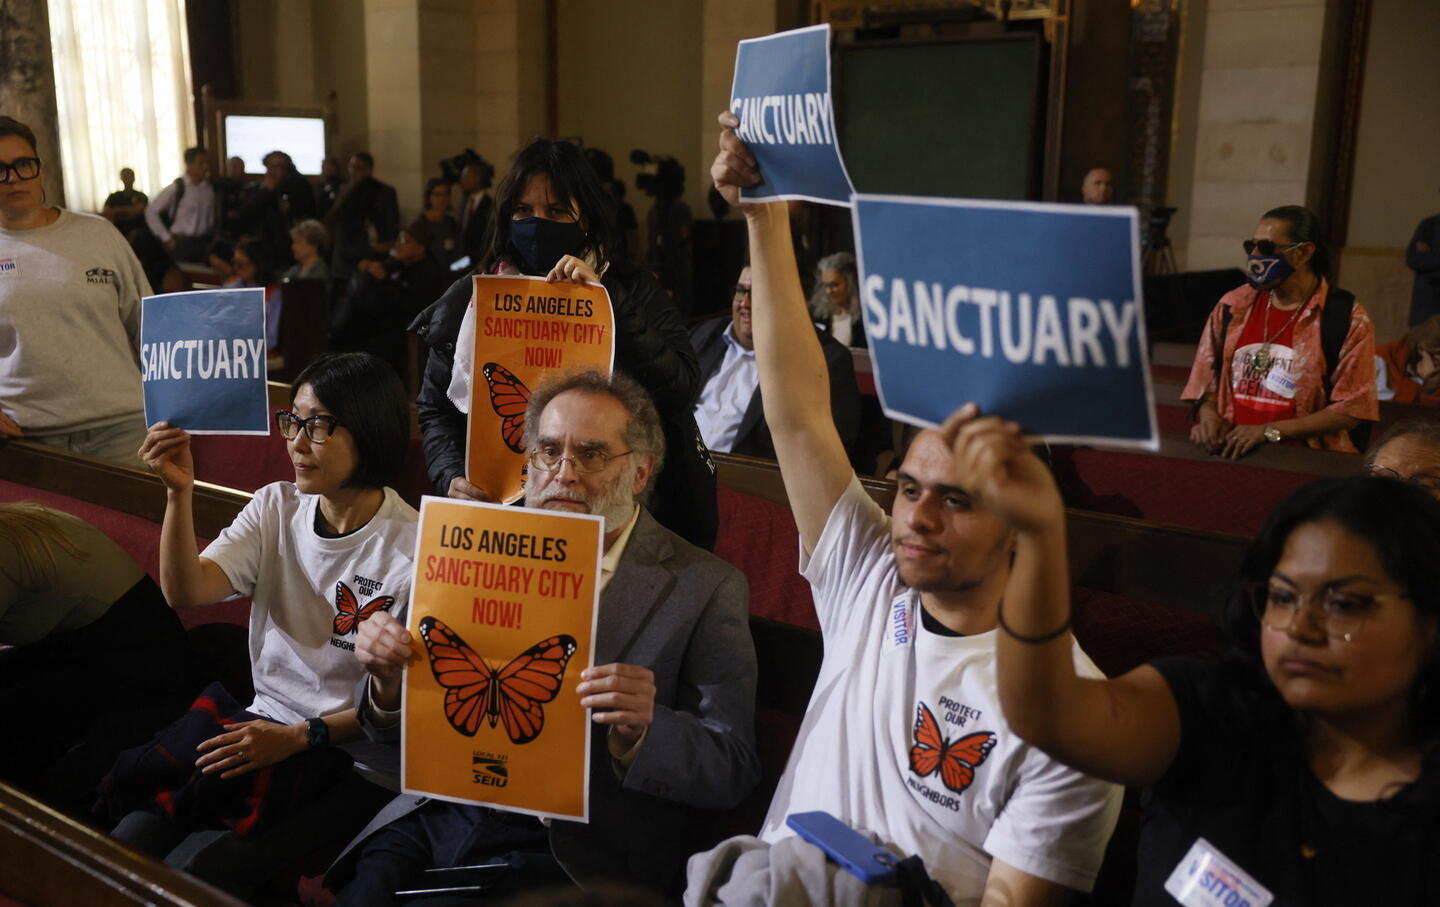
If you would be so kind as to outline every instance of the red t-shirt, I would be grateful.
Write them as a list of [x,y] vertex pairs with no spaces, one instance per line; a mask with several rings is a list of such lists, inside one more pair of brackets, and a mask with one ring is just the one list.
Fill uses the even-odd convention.
[[[1296,417],[1293,338],[1295,325],[1308,302],[1296,310],[1286,311],[1271,307],[1271,293],[1261,294],[1243,328],[1231,362],[1231,376],[1235,425],[1260,425]],[[1269,338],[1268,350],[1263,346]]]

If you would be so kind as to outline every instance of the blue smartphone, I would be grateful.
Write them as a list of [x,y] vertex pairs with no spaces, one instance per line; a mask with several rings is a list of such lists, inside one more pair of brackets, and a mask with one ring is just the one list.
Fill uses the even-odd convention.
[[822,849],[829,858],[868,884],[887,883],[895,878],[897,857],[828,813],[822,810],[789,815],[786,824],[805,840]]

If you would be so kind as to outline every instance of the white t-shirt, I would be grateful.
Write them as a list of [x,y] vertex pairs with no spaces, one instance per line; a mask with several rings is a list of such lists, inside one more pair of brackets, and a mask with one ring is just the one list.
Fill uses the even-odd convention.
[[[824,639],[824,661],[794,748],[759,837],[772,843],[793,833],[784,823],[789,814],[822,809],[907,854],[918,854],[957,904],[979,903],[993,858],[1070,889],[1091,890],[1120,807],[1122,789],[1071,770],[1021,740],[1005,723],[996,691],[994,633],[947,638],[922,627],[917,595],[900,581],[890,545],[889,519],[854,479],[830,515],[812,556],[801,555],[802,571],[812,585]],[[932,717],[940,739],[928,735],[934,751],[966,739],[970,743],[947,783],[938,765],[921,774],[911,763],[922,706]],[[1081,676],[1103,677],[1077,645],[1073,653]]]
[[[278,482],[260,488],[238,516],[202,553],[221,568],[238,594],[252,596],[249,645],[256,696],[248,710],[289,725],[352,708],[356,686],[364,671],[353,653],[355,631],[339,632],[340,600],[363,609],[382,596],[394,597],[388,611],[403,622],[410,597],[419,514],[388,487],[377,514],[363,528],[339,538],[325,538],[314,532],[318,496],[301,493],[292,482]],[[399,764],[392,749],[362,740],[343,743],[364,775],[370,767],[393,773]]]

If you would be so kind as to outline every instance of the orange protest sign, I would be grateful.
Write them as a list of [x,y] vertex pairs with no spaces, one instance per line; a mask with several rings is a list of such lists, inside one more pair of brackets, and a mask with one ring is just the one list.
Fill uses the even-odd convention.
[[608,375],[613,365],[614,321],[609,295],[601,284],[551,283],[539,278],[496,275],[475,275],[473,284],[474,324],[474,352],[469,419],[467,425],[467,480],[499,501],[512,502],[523,496],[526,463],[523,441],[524,412],[531,392],[549,372],[589,367]]
[[576,691],[581,671],[592,664],[603,523],[600,517],[425,497],[422,502],[409,627],[418,652],[405,671],[402,740],[402,784],[405,791],[461,802],[478,802],[499,809],[588,821],[588,775],[591,723]]

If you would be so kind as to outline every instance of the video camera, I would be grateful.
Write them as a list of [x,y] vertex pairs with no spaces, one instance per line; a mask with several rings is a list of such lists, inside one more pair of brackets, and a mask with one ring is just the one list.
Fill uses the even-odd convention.
[[1172,218],[1178,209],[1174,207],[1151,207],[1147,214],[1147,228],[1145,240],[1145,246],[1152,248],[1157,248],[1168,245],[1167,231]]
[[655,173],[641,173],[636,176],[636,186],[647,194],[658,199],[667,199],[679,197],[683,193],[685,173],[684,168],[674,157],[663,155],[653,155],[641,149],[634,149],[630,154],[630,159],[633,164],[642,167],[655,165]]
[[495,170],[494,166],[487,161],[471,148],[466,148],[463,152],[452,157],[440,160],[439,165],[443,179],[448,183],[456,183],[460,181],[461,173],[467,165],[476,165],[480,171],[482,188],[487,188],[491,186]]

